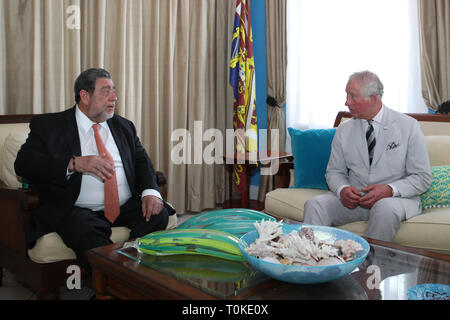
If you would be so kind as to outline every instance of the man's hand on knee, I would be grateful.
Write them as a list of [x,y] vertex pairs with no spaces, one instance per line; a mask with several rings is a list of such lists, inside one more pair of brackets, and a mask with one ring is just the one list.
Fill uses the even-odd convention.
[[355,209],[360,203],[361,194],[359,190],[353,186],[349,186],[342,189],[340,193],[340,197],[342,204],[346,207],[350,209]]
[[362,207],[370,209],[376,202],[384,198],[391,197],[393,193],[392,188],[388,185],[384,185],[374,184],[362,189],[362,191],[366,193],[360,200],[360,204]]
[[145,196],[142,200],[142,211],[143,215],[147,222],[148,221],[149,221],[151,217],[151,215],[157,215],[161,212],[163,208],[163,204],[162,200],[157,197],[152,195],[147,195],[149,196]]

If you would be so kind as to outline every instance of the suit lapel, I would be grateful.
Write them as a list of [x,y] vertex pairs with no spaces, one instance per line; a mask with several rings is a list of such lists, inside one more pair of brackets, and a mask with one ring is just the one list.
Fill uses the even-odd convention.
[[73,108],[68,110],[66,114],[64,128],[63,128],[65,136],[67,140],[72,153],[72,155],[79,156],[81,156],[81,148],[78,130],[75,114],[75,105]]
[[125,156],[125,152],[124,152],[126,144],[126,140],[124,135],[120,127],[114,119],[115,118],[110,118],[112,119],[107,120],[108,125],[112,134],[120,154],[122,158]]
[[108,120],[107,122],[115,142],[119,151],[127,178],[130,186],[132,186],[133,182],[131,178],[133,170],[133,163],[131,157],[130,151],[130,147],[127,140],[127,135],[122,129],[118,122],[114,117]]

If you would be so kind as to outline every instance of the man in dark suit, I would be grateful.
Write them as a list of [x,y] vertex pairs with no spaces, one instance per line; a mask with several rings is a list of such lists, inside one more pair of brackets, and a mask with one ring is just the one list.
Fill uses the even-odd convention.
[[[131,230],[130,238],[139,237],[157,230],[164,230],[168,223],[168,216],[176,212],[162,200],[157,184],[155,172],[151,161],[137,136],[135,127],[131,121],[114,114],[117,98],[111,75],[104,69],[88,69],[80,74],[74,85],[76,105],[71,109],[57,113],[37,115],[30,121],[30,133],[27,140],[18,153],[15,163],[16,173],[30,181],[31,188],[39,194],[39,204],[32,216],[32,220],[27,231],[27,247],[32,248],[38,238],[48,233],[57,231],[67,246],[73,249],[81,265],[87,268],[88,264],[85,254],[87,250],[110,243],[111,226],[126,226]],[[120,211],[118,217],[112,220],[104,216],[105,204],[104,182],[113,177],[116,176]],[[104,153],[98,153],[93,127],[98,123],[100,136],[112,160]]]

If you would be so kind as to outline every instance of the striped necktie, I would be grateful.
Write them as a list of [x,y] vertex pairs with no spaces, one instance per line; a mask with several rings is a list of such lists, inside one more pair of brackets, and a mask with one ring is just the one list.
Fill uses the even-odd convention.
[[373,158],[374,153],[374,149],[376,144],[376,140],[375,135],[374,128],[372,124],[373,120],[367,120],[369,125],[367,130],[366,133],[367,147],[368,145],[369,162],[371,166]]
[[[114,172],[111,178],[104,181],[104,210],[105,216],[112,224],[116,219],[120,212],[120,205],[118,193],[118,189],[116,177],[115,172]],[[108,161],[113,162],[113,158],[108,151],[98,131],[99,124],[93,124],[94,135],[97,147],[99,154],[105,153],[105,157]]]

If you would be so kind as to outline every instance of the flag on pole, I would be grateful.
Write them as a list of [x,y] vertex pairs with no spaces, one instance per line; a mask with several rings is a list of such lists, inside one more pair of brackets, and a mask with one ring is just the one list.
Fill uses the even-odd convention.
[[[230,82],[234,92],[233,124],[236,135],[236,154],[244,157],[248,151],[250,159],[256,159],[258,149],[257,138],[256,92],[255,71],[255,64],[253,50],[253,39],[248,0],[237,0],[236,4],[235,19],[233,31],[230,65]],[[236,164],[234,170],[234,179],[237,191],[240,195],[247,190],[243,190],[247,184],[246,177],[242,165]]]

